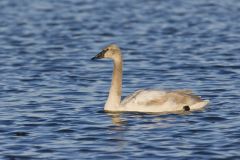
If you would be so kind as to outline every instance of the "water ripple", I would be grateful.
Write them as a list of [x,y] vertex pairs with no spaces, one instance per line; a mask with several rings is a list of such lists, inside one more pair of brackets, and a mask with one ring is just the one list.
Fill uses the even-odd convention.
[[[239,109],[238,105],[240,81],[240,58],[239,54],[240,30],[240,4],[237,0],[201,1],[129,1],[125,0],[117,1],[107,0],[103,2],[91,0],[86,1],[68,0],[49,1],[13,0],[0,0],[0,8],[0,69],[1,73],[0,90],[1,105],[0,110],[0,159],[80,159],[135,159],[240,159],[239,135]],[[123,97],[140,88],[179,89],[189,88],[211,102],[205,110],[191,113],[161,115],[157,114],[129,113],[106,113],[102,110],[106,99],[111,78],[112,66],[111,61],[91,62],[91,58],[109,43],[118,43],[123,50],[124,60]]]

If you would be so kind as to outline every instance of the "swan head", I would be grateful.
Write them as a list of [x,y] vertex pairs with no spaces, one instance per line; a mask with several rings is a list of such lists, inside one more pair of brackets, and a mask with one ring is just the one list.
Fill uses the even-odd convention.
[[95,56],[92,58],[92,60],[105,58],[116,59],[121,58],[121,54],[120,49],[116,44],[111,44],[107,46],[108,47],[103,48],[103,50]]

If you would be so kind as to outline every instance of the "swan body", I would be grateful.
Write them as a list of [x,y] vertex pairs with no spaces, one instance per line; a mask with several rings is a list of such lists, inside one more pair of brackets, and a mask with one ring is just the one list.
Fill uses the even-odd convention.
[[195,110],[200,109],[205,106],[208,102],[209,101],[202,101],[199,97],[192,94],[192,92],[185,90],[170,91],[150,90],[139,90],[134,93],[130,95],[123,100],[120,105],[120,107],[123,107],[123,111],[129,111],[150,112],[173,112],[187,110]]
[[189,90],[163,91],[159,90],[146,90],[148,89],[139,90],[131,94],[121,101],[122,87],[122,55],[119,47],[115,44],[111,44],[105,48],[98,54],[91,59],[109,58],[113,60],[114,64],[113,74],[112,79],[111,86],[109,92],[108,98],[105,104],[104,109],[106,111],[110,111],[114,112],[118,111],[122,112],[125,111],[148,112],[173,112],[194,110],[198,110],[204,108],[208,104],[209,100],[203,100],[198,96],[195,95]]

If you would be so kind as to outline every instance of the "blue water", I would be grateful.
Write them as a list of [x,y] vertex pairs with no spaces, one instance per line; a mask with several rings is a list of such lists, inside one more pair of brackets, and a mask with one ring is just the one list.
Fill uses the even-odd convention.
[[[97,1],[93,0],[0,0],[0,125],[0,159],[9,160],[42,159],[68,160],[79,159],[182,159],[240,159],[240,108],[239,103],[240,87],[240,0],[203,0],[199,1],[185,0],[163,0],[159,1],[127,0],[116,1],[112,0]],[[104,47],[111,43],[116,43],[121,47],[124,57],[123,97],[141,88],[178,89],[191,89],[205,99],[209,99],[211,103],[205,110],[183,114],[171,114],[165,115],[155,114],[131,113],[111,114],[103,112],[103,106],[107,96],[111,78],[112,62],[107,60],[93,62],[89,60]]]

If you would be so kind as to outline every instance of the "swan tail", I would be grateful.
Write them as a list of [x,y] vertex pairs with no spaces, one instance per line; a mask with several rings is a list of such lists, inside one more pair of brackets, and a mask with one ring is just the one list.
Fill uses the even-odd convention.
[[206,106],[209,102],[209,100],[205,100],[200,102],[199,102],[195,104],[190,107],[192,111],[193,110],[197,110],[202,109],[205,107],[206,107]]

